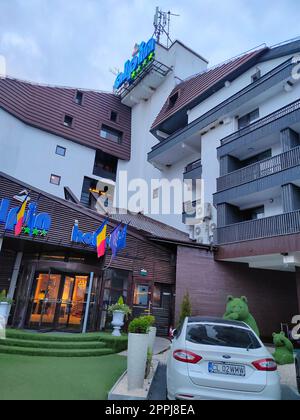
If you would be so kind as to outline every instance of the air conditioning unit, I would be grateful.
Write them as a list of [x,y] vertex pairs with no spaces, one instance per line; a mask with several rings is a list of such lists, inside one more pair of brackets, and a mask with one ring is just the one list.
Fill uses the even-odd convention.
[[208,228],[207,224],[199,224],[194,226],[194,240],[201,244],[208,243]]

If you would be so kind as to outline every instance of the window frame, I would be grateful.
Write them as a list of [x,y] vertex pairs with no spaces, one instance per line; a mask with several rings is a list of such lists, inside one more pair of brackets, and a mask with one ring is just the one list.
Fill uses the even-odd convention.
[[[64,114],[63,121],[63,123],[64,127],[69,128],[74,128],[74,117],[72,115],[68,114]],[[70,125],[66,123],[66,118],[68,118],[72,119],[72,121]]]
[[[83,106],[84,104],[84,92],[83,92],[80,90],[76,90],[74,97],[74,101],[76,105]],[[77,98],[78,96],[79,93],[81,96],[81,102],[78,102]]]
[[[57,186],[60,186],[61,184],[62,177],[56,174],[51,174],[50,177],[50,184]],[[57,178],[59,182],[58,183],[52,182],[53,177],[54,178]]]
[[[55,154],[61,157],[66,157],[67,148],[59,145],[56,146]],[[59,148],[60,149],[65,152],[63,153],[65,154],[58,153]]]
[[[121,145],[123,142],[123,138],[124,134],[123,132],[104,123],[100,125],[100,138],[107,141],[114,142],[112,143],[117,144]],[[109,135],[109,130],[112,132],[112,136],[114,131],[115,132],[116,137],[118,133],[118,141],[117,138],[107,137],[103,136],[102,133],[106,131]]]

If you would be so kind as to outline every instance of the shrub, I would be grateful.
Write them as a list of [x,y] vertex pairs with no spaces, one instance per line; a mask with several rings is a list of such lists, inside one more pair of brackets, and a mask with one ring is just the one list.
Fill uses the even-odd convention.
[[13,300],[7,297],[6,291],[4,289],[1,293],[0,291],[0,303],[5,303],[12,304],[13,302]]
[[124,303],[123,297],[120,297],[117,303],[113,305],[109,306],[108,311],[111,314],[116,311],[121,311],[125,313],[126,318],[131,315],[132,312],[129,306]]
[[146,320],[148,323],[149,327],[153,327],[154,326],[156,321],[155,317],[151,315],[146,315],[148,316],[142,316],[141,318]]
[[145,320],[146,317],[138,317],[140,318],[135,318],[134,320],[130,322],[128,329],[129,333],[140,334],[147,334],[149,331],[149,322],[146,318]]
[[188,292],[187,291],[185,295],[183,298],[181,305],[180,315],[179,320],[179,325],[181,326],[184,322],[186,317],[190,317],[192,314],[192,306],[190,301],[190,297]]

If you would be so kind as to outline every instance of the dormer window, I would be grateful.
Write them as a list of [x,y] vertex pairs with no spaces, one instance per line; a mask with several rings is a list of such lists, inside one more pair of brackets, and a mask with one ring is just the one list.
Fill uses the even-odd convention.
[[73,124],[73,120],[74,120],[72,116],[66,115],[65,114],[64,121],[64,126],[67,127],[72,128]]
[[169,107],[172,108],[174,107],[179,97],[179,91],[177,91],[177,92],[170,96],[169,99]]
[[256,73],[252,75],[251,79],[253,84],[255,82],[258,81],[261,77],[261,70],[259,69],[257,69]]
[[115,123],[119,122],[118,121],[118,113],[115,111],[111,111],[110,118],[111,121]]
[[83,101],[83,92],[79,91],[76,92],[75,100],[76,104],[81,105],[82,105]]

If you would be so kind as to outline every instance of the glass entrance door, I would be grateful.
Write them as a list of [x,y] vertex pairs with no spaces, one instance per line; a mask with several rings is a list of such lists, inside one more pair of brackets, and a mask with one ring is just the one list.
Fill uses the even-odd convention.
[[74,275],[37,273],[34,286],[32,302],[30,310],[28,325],[29,328],[60,330],[65,330],[80,331],[84,317],[88,288],[89,276]]

